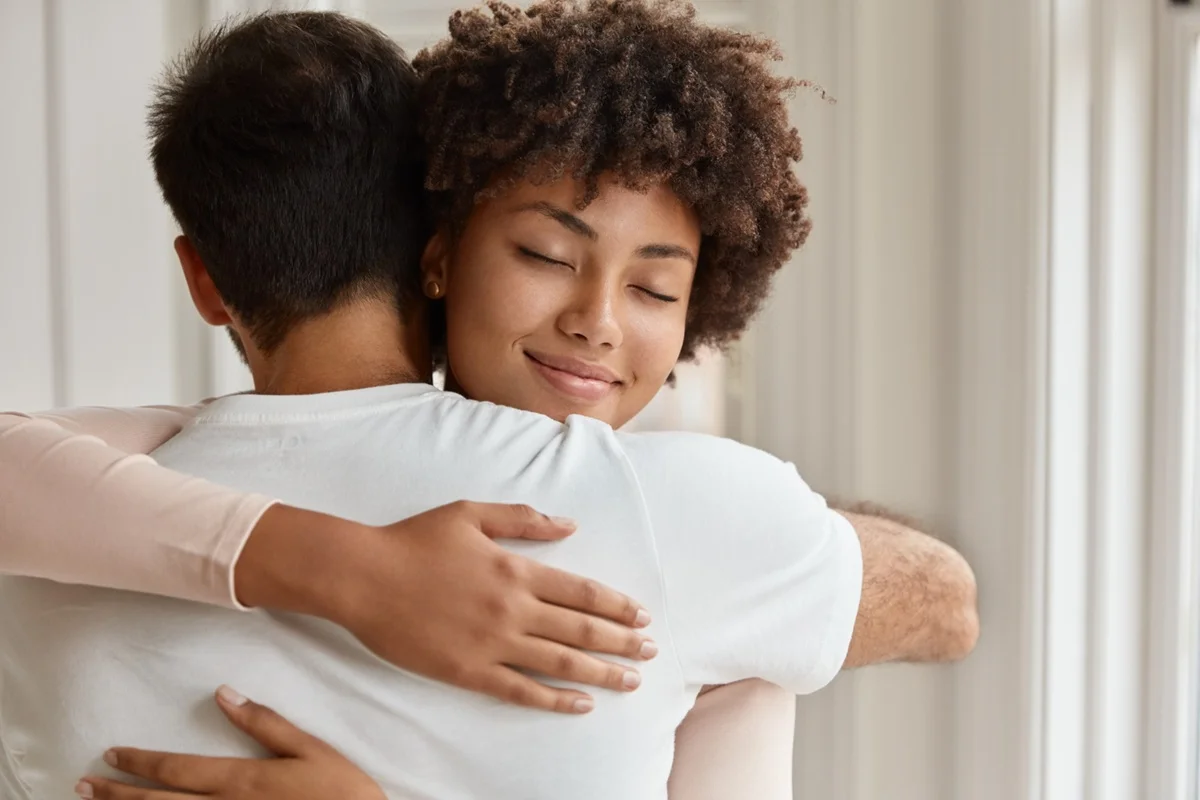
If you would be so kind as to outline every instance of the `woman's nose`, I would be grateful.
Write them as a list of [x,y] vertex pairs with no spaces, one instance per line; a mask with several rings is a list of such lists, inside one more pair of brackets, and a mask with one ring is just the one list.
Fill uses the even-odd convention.
[[559,326],[564,333],[597,348],[614,349],[620,346],[623,338],[619,310],[620,299],[613,288],[597,283],[581,288],[571,305],[560,317]]

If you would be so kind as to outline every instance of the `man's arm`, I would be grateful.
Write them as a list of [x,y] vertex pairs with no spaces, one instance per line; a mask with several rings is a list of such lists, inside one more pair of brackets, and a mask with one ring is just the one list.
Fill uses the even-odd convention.
[[852,510],[838,510],[853,526],[861,541],[863,560],[863,579],[861,600],[845,668],[892,662],[948,662],[962,660],[974,649],[979,633],[975,577],[968,563],[953,548],[876,509],[859,506]]

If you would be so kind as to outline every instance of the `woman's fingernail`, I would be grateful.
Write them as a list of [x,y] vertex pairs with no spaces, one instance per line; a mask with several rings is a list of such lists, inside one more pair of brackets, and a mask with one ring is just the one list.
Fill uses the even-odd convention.
[[628,689],[635,689],[641,684],[642,680],[640,674],[628,670],[624,675],[622,681],[623,685]]
[[86,781],[81,780],[75,785],[74,790],[77,796],[86,800],[91,800],[94,796],[94,790],[91,784]]
[[587,713],[594,709],[594,701],[588,698],[579,698],[574,701],[573,706],[574,711],[578,713]]
[[658,654],[659,648],[655,642],[647,640],[641,645],[640,652],[641,657],[645,659],[652,659]]
[[650,623],[651,619],[649,612],[644,609],[639,609],[635,619],[635,625],[639,627],[644,627]]
[[110,749],[104,753],[103,758],[104,762],[110,766],[117,767],[118,763],[117,755],[115,751]]
[[249,700],[227,685],[222,685],[217,692],[218,697],[224,702],[231,706],[238,707],[245,705]]
[[574,529],[577,524],[573,519],[559,516],[552,516],[550,518],[552,522],[562,527]]

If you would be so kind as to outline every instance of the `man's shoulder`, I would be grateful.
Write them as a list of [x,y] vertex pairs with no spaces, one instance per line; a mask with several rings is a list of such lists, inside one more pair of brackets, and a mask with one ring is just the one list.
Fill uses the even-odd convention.
[[765,451],[729,438],[700,433],[675,431],[618,433],[614,439],[637,469],[671,470],[675,472],[724,475],[734,473],[747,477],[762,473],[783,471],[794,474],[794,468],[777,457]]
[[563,421],[538,413],[466,398],[454,393],[443,392],[429,398],[409,416],[384,423],[392,426],[387,432],[393,440],[420,442],[426,456],[449,457],[453,453],[456,460],[478,459],[488,470],[507,473],[516,470],[529,474],[540,474],[539,465],[551,465],[554,473],[597,476],[607,471],[615,474],[626,470],[626,459],[613,429],[606,423],[589,417],[573,415]]
[[824,504],[806,485],[793,465],[767,452],[729,439],[696,433],[668,432],[621,434],[616,436],[661,536],[680,536],[682,542],[695,542],[708,535],[727,542],[729,534],[750,528],[756,531],[752,536],[763,536],[769,530],[780,530],[779,521],[808,516],[815,504]]

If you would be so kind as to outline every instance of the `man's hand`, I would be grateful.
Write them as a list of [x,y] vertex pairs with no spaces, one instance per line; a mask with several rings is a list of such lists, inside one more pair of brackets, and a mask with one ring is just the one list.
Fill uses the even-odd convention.
[[381,788],[367,775],[328,744],[299,729],[272,710],[247,700],[226,686],[217,691],[218,704],[232,723],[276,756],[268,759],[251,759],[206,757],[123,748],[109,749],[104,758],[110,766],[137,777],[160,784],[164,790],[150,790],[99,777],[86,777],[76,785],[76,795],[87,800],[184,800],[198,796],[226,800],[387,800]]
[[500,548],[492,538],[562,539],[574,531],[571,522],[551,519],[527,507],[458,502],[379,529],[285,506],[269,509],[246,544],[235,571],[237,594],[243,603],[318,615],[344,626],[380,657],[412,672],[521,705],[566,713],[586,713],[595,706],[591,696],[578,691],[548,687],[518,670],[619,691],[632,691],[641,683],[637,670],[598,659],[583,650],[645,660],[657,655],[657,645],[634,629],[649,624],[649,614],[631,599],[597,583],[546,566]]

